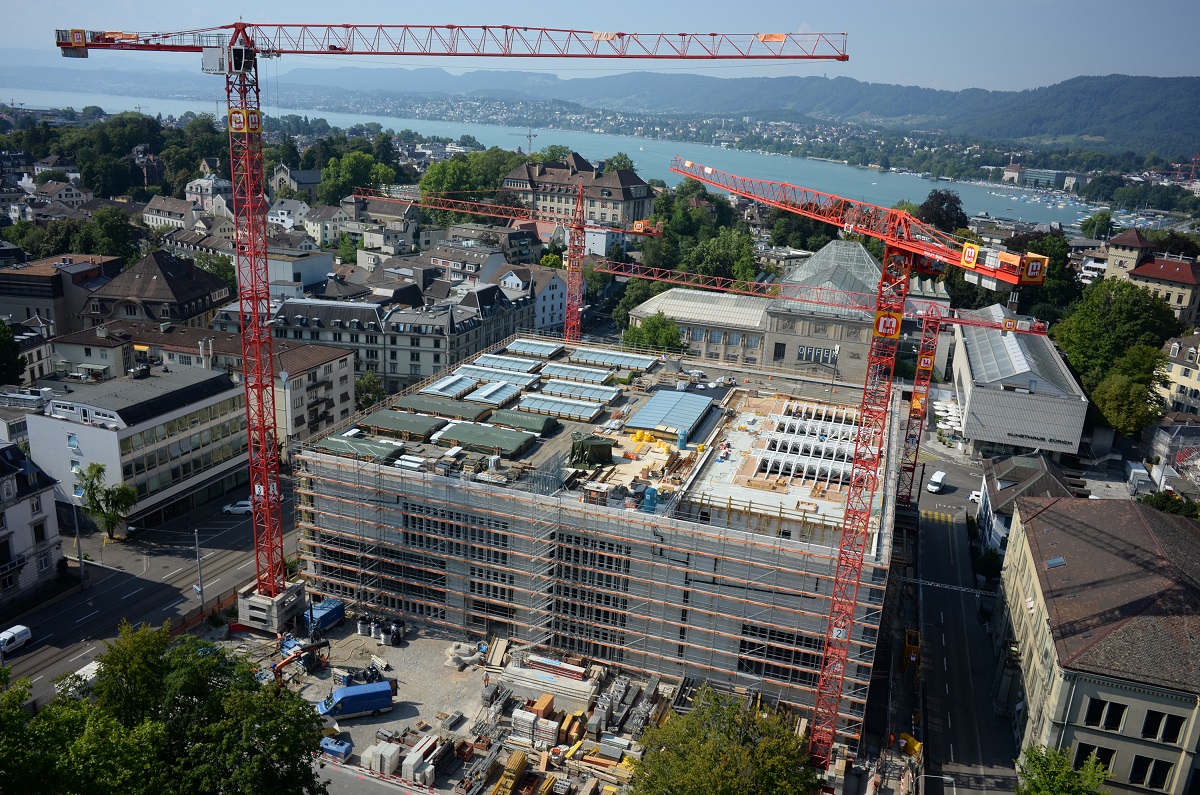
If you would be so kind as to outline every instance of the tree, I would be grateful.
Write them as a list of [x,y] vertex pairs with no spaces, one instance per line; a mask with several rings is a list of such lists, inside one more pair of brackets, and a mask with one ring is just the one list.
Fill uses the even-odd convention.
[[322,177],[317,189],[317,199],[320,203],[333,206],[339,204],[342,198],[350,194],[355,187],[369,187],[373,188],[393,183],[395,178],[394,169],[376,162],[373,156],[364,152],[350,151],[340,158],[331,158],[322,172]]
[[0,322],[0,383],[10,385],[22,385],[28,362],[26,357],[20,353],[11,326],[4,322]]
[[668,283],[635,278],[625,283],[624,291],[612,314],[613,320],[622,328],[627,328],[629,324],[629,311],[670,287]]
[[114,531],[126,521],[129,512],[136,504],[138,499],[135,489],[123,481],[111,486],[105,484],[106,465],[92,462],[78,478],[78,485],[82,493],[81,503],[84,510],[110,539],[115,537]]
[[219,278],[227,284],[232,294],[238,295],[237,273],[235,267],[229,256],[222,254],[212,254],[200,252],[195,255],[195,262],[196,266],[209,273]]
[[61,182],[65,183],[69,181],[69,177],[64,171],[56,169],[50,169],[37,174],[34,178],[35,185],[41,186],[48,182]]
[[1103,380],[1113,363],[1134,345],[1147,345],[1157,349],[1169,338],[1179,333],[1180,327],[1170,307],[1160,298],[1128,281],[1101,279],[1088,286],[1068,317],[1051,328],[1051,335],[1063,351],[1071,367],[1080,375],[1085,391],[1092,392]]
[[83,107],[79,114],[86,119],[100,119],[106,114],[101,107],[93,105],[89,105]]
[[957,229],[968,226],[968,218],[962,208],[961,199],[956,191],[935,189],[929,192],[927,199],[918,207],[918,215],[921,220],[939,229],[944,232],[951,233]]
[[344,232],[340,234],[338,242],[338,255],[344,264],[354,264],[357,260],[357,246],[347,233]]
[[0,743],[5,769],[0,791],[72,793],[82,795],[180,795],[203,792],[242,795],[271,792],[323,795],[327,792],[317,770],[321,722],[312,706],[292,691],[259,684],[248,660],[233,656],[222,648],[186,635],[172,641],[169,624],[157,629],[144,625],[135,631],[127,621],[121,625],[118,637],[96,658],[100,664],[90,700],[61,695],[35,716],[20,709],[29,692],[26,679],[8,688],[8,669],[0,669]]
[[1080,225],[1081,234],[1087,238],[1104,240],[1112,236],[1115,226],[1111,212],[1107,210],[1102,210],[1083,220]]
[[1169,382],[1166,372],[1167,358],[1159,348],[1140,344],[1133,346],[1114,362],[1110,370],[1092,392],[1091,397],[1093,403],[1112,427],[1123,435],[1132,435],[1158,419],[1167,403],[1158,387],[1165,387]]
[[807,764],[803,737],[796,734],[794,717],[763,708],[753,712],[745,711],[738,699],[718,694],[706,686],[699,693],[691,711],[684,715],[672,715],[663,726],[648,726],[641,740],[646,750],[643,759],[634,764],[633,795],[740,795],[744,793],[773,793],[777,795],[813,795],[822,783],[815,770]]
[[1200,504],[1188,500],[1171,491],[1161,491],[1138,497],[1138,501],[1165,513],[1181,515],[1194,519],[1200,519]]
[[534,162],[549,163],[565,163],[571,155],[572,151],[569,146],[561,145],[549,145],[531,155],[529,159]]
[[605,171],[611,171],[624,170],[635,171],[636,167],[629,155],[624,152],[619,152],[614,155],[605,159]]
[[355,386],[355,395],[356,411],[362,411],[374,407],[387,397],[387,393],[380,378],[376,372],[368,370],[356,379]]
[[625,330],[623,340],[624,344],[634,347],[671,351],[679,351],[687,348],[682,339],[682,330],[676,322],[661,311],[642,319],[638,325],[631,325]]
[[1025,747],[1021,757],[1017,762],[1018,782],[1015,788],[1015,795],[1101,795],[1109,791],[1102,786],[1108,776],[1108,772],[1098,759],[1095,753],[1091,754],[1078,771],[1073,768],[1069,749],[1057,750],[1038,745]]
[[539,264],[543,266],[558,269],[563,267],[562,255],[551,253],[545,253],[541,258]]

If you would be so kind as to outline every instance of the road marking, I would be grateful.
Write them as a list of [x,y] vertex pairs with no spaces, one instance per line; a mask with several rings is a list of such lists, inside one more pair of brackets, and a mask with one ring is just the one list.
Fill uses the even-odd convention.
[[73,662],[78,659],[85,656],[94,651],[96,647],[93,646],[76,656],[70,659],[69,662]]
[[947,682],[945,685],[945,689],[947,696],[949,693],[949,687]]
[[215,554],[215,550],[207,553],[202,556],[201,559],[206,559],[210,556],[214,554]]
[[954,753],[953,746],[952,744],[949,745],[950,755],[950,761],[953,762],[955,761],[954,757]]
[[947,671],[948,669],[947,665],[947,661],[944,657],[943,661],[944,671]]
[[943,624],[945,623],[944,618],[944,612],[939,611],[939,623]]
[[97,610],[76,620],[76,623],[79,623],[97,614],[101,611]]
[[144,586],[143,588],[136,589],[136,590],[122,597],[121,596],[122,600],[126,599],[144,590]]
[[946,717],[947,723],[947,727],[951,729],[952,729],[951,717],[949,713],[948,712]]
[[186,600],[181,598],[174,603],[164,608],[163,607],[163,612],[170,610],[180,604]]
[[253,559],[249,561],[236,568],[239,570],[243,569],[250,565],[251,565],[255,562]]
[[42,678],[43,678],[43,675],[40,675],[31,680],[31,684],[35,683]]
[[220,579],[220,578],[217,579],[212,581],[206,584],[210,587],[214,585],[221,580]]
[[942,645],[945,646],[946,644],[944,632],[941,636],[942,641]]
[[164,579],[169,579],[175,575],[183,571],[185,569],[182,567],[165,576]]

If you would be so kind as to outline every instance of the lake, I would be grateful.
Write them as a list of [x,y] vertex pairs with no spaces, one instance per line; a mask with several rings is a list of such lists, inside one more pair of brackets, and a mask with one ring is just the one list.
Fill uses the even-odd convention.
[[[1009,186],[935,182],[910,174],[877,171],[836,163],[681,142],[565,130],[537,129],[534,149],[561,143],[593,161],[624,151],[632,158],[642,179],[658,178],[675,185],[682,178],[668,171],[674,155],[741,176],[784,182],[859,201],[890,207],[902,199],[920,204],[934,187],[956,191],[968,216],[985,212],[993,216],[1035,222],[1058,222],[1068,227],[1092,211],[1081,203]],[[179,116],[186,112],[223,114],[223,99],[218,81],[214,81],[213,102],[173,99],[3,88],[1,100],[35,108],[99,106],[109,113],[137,109],[150,115]],[[276,116],[291,114],[325,119],[332,125],[345,128],[361,123],[375,122],[394,131],[407,128],[427,136],[473,136],[484,145],[512,149],[527,147],[527,129],[458,122],[436,121],[276,107],[264,101],[263,112]]]

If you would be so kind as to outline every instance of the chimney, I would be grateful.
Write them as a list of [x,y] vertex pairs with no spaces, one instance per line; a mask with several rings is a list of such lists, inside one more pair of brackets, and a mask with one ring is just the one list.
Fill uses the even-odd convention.
[[98,338],[108,338],[108,331],[106,327],[102,325],[96,327],[96,333]]

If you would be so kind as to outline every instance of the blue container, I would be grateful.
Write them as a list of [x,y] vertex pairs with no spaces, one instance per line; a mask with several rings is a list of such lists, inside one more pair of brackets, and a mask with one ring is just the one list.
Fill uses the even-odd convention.
[[321,740],[320,745],[322,752],[342,762],[346,761],[352,752],[353,746],[352,742],[339,740],[332,737],[326,737]]
[[641,507],[644,512],[651,513],[655,513],[658,502],[658,493],[656,487],[647,487],[644,493]]

